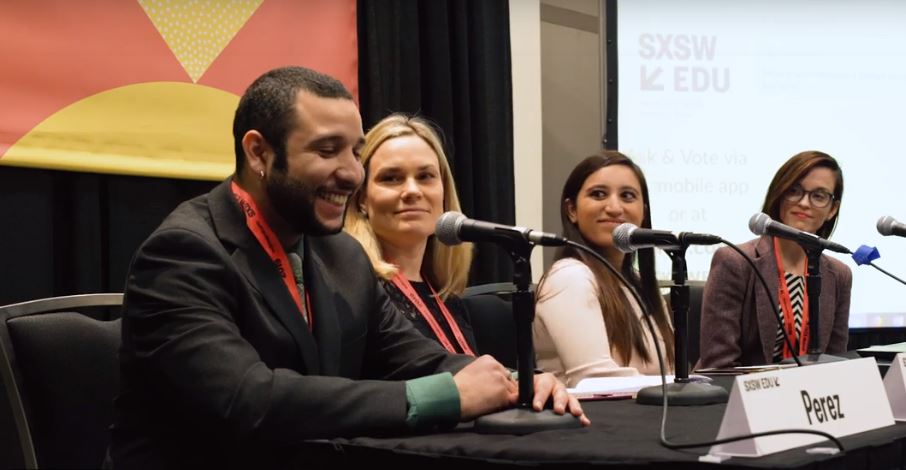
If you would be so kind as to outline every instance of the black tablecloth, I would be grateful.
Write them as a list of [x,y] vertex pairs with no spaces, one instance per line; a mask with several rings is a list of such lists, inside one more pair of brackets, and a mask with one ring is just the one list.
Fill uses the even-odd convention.
[[[584,402],[583,406],[593,423],[590,428],[548,431],[521,436],[476,434],[470,425],[463,425],[450,432],[422,436],[340,439],[324,443],[323,454],[373,465],[379,461],[420,463],[465,463],[469,469],[478,463],[489,465],[621,465],[630,466],[671,464],[670,468],[690,468],[712,465],[700,463],[697,459],[708,452],[708,447],[677,451],[660,446],[659,435],[662,407],[641,405],[627,400]],[[720,468],[745,467],[824,468],[902,468],[906,459],[906,425],[896,425],[841,439],[848,451],[834,456],[808,454],[803,447],[758,458],[736,458],[724,461]],[[725,409],[725,404],[693,407],[669,407],[666,438],[675,443],[701,442],[715,438]],[[827,447],[833,445],[826,441],[813,446]]]

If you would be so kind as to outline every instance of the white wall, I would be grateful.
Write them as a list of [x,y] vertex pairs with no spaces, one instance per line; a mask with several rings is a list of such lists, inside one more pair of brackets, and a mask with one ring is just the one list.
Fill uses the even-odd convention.
[[[601,4],[600,0],[543,0],[541,6],[541,49],[543,153],[543,230],[558,233],[562,231],[560,220],[560,198],[563,184],[573,167],[584,158],[599,151],[602,146],[602,70]],[[550,264],[555,250],[549,249],[545,252],[546,267]]]
[[[601,0],[511,0],[509,4],[513,88],[515,201],[517,225],[558,233],[562,231],[559,216],[559,202],[562,185],[575,164],[587,156],[598,152],[601,147],[603,106]],[[536,248],[532,260],[533,277],[537,281],[550,263],[555,250]]]
[[[539,190],[542,186],[542,130],[541,80],[540,0],[511,0],[509,4],[510,22],[513,102],[514,170],[516,213],[516,224],[525,227],[538,228],[542,226],[541,206],[543,194]],[[537,281],[543,273],[541,248],[537,248],[533,253],[532,260],[533,277]]]

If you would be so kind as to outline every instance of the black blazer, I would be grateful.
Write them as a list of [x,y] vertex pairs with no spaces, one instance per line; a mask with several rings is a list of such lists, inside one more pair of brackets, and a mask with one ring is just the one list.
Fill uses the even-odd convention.
[[226,181],[207,194],[181,204],[141,246],[132,261],[123,306],[120,395],[116,399],[110,456],[115,468],[197,468],[281,466],[294,456],[293,444],[306,439],[405,431],[407,408],[404,380],[443,371],[457,372],[471,359],[447,354],[437,343],[420,335],[396,309],[377,280],[360,245],[346,234],[304,238],[304,273],[313,311],[313,333],[307,326],[268,256],[248,229]]

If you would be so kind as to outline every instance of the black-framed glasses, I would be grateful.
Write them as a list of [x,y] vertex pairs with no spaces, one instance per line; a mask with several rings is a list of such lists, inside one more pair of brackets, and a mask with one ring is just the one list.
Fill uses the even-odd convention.
[[818,189],[810,191],[807,191],[799,185],[794,185],[786,191],[784,197],[788,202],[797,203],[802,200],[803,196],[807,195],[812,206],[816,208],[824,208],[831,204],[835,198],[833,194],[823,189]]

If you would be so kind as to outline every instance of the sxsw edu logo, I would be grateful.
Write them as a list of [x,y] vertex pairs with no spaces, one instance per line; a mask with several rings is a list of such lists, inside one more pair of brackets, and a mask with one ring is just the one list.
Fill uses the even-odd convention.
[[709,92],[726,93],[730,88],[730,75],[728,67],[713,66],[717,48],[717,36],[706,36],[691,34],[656,34],[646,33],[639,36],[639,55],[644,62],[640,67],[640,91],[659,91],[670,90],[678,92]]

